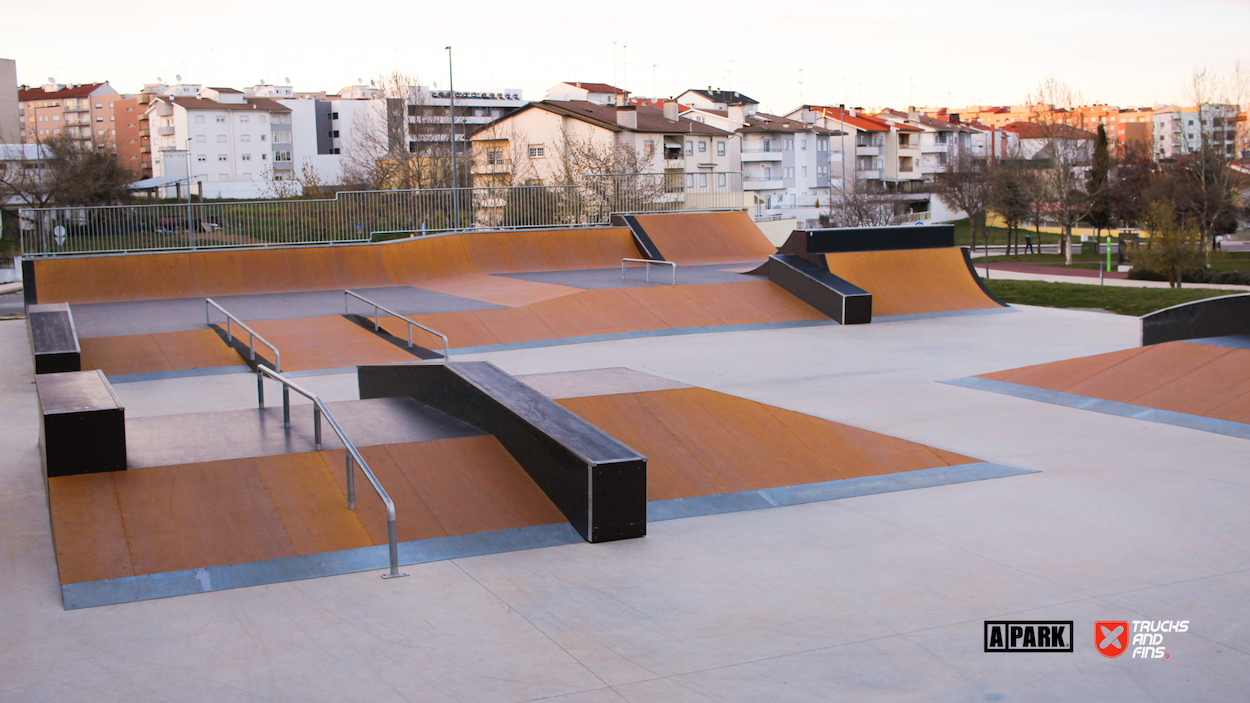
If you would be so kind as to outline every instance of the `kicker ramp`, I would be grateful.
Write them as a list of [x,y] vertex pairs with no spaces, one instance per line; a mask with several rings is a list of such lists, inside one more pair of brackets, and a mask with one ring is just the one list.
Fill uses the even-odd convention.
[[656,251],[667,260],[682,265],[696,265],[738,263],[758,263],[775,253],[776,249],[754,223],[746,211],[732,211],[644,215],[630,216],[649,239]]
[[841,324],[859,324],[871,322],[872,314],[872,295],[859,287],[830,273],[825,267],[816,265],[803,256],[790,254],[778,254],[770,257],[766,265],[769,280]]
[[494,435],[589,543],[645,536],[646,532],[646,458],[488,362],[457,362],[358,366],[360,398],[408,396]]
[[798,257],[815,267],[872,295],[872,313],[878,316],[918,314],[1004,307],[989,291],[973,269],[966,249],[954,246],[954,229],[952,225],[849,228],[796,231],[779,250],[779,255]]

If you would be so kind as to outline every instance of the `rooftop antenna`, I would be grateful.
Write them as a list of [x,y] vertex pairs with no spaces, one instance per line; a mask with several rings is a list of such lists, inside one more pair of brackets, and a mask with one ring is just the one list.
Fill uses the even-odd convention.
[[627,93],[627,63],[626,54],[627,46],[622,44],[622,87],[621,89]]
[[735,60],[731,59],[728,62],[729,66],[728,75],[728,90],[732,91],[733,89],[732,71],[733,63],[735,63]]
[[803,70],[801,67],[798,71],[798,84],[800,92],[800,104],[804,103],[803,85],[802,76]]
[[613,42],[612,74],[613,78],[613,87],[615,87],[616,81],[616,52],[617,42]]

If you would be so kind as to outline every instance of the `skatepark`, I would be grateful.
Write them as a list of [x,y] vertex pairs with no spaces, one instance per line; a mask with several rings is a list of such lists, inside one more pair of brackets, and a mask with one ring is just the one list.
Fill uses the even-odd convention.
[[[160,698],[192,681],[205,699],[235,699],[605,700],[1028,699],[1056,678],[1072,679],[1094,699],[1131,689],[1148,699],[1226,698],[1244,682],[1250,629],[1230,614],[1247,584],[1244,573],[1250,394],[1243,296],[1150,321],[1098,313],[1002,305],[985,287],[946,226],[796,232],[777,249],[742,211],[627,216],[600,227],[452,233],[375,243],[32,258],[25,272],[27,320],[0,323],[5,408],[6,608],[26,636],[10,650],[24,670],[3,685],[25,697]],[[1085,643],[1095,620],[1190,619],[1192,636],[1170,640],[1167,663],[1104,659]],[[1007,657],[982,652],[982,620],[1075,620],[1074,654]],[[116,685],[81,694],[105,670]]]

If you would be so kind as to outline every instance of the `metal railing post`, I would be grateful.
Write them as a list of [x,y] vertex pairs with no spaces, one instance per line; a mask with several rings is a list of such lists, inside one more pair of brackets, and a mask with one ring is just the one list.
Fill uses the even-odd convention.
[[321,413],[320,406],[314,403],[314,438],[315,450],[320,451],[322,447],[321,418]]
[[264,407],[264,375],[258,371],[257,374],[258,408],[263,409]]
[[283,388],[283,412],[284,428],[290,428],[290,401],[289,388],[284,383]]
[[356,507],[355,496],[355,482],[353,460],[352,454],[349,450],[346,454],[346,477],[348,508],[354,511]]

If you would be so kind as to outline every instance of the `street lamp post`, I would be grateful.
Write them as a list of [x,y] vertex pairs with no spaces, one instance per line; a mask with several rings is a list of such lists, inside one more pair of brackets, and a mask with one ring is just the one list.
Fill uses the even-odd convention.
[[450,110],[450,116],[449,125],[452,169],[453,181],[452,190],[454,221],[453,227],[458,230],[460,217],[459,207],[457,154],[455,136],[455,101],[454,80],[452,58],[452,48],[447,46],[449,66]]
[[190,135],[187,139],[186,157],[187,161],[187,174],[186,178],[187,186],[187,217],[190,246],[194,249],[196,245],[192,219],[191,190],[191,155],[190,150],[193,139]]

